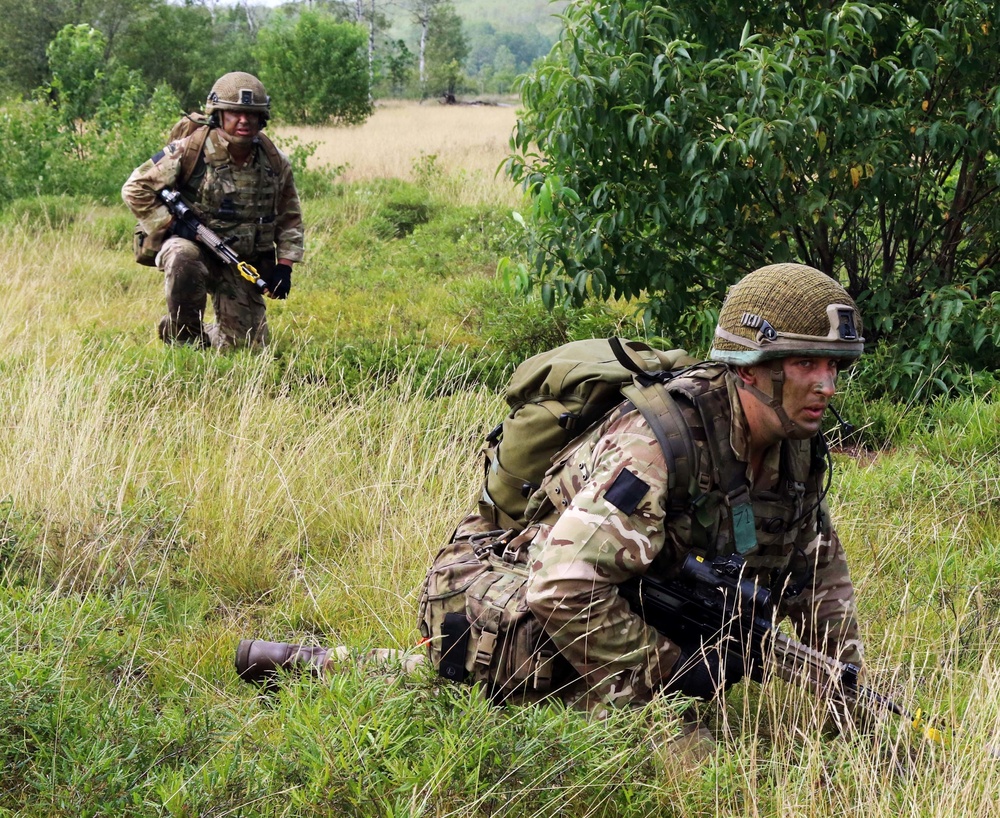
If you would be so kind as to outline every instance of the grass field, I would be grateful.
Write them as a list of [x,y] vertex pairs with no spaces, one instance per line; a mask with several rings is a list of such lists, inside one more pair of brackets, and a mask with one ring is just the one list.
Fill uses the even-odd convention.
[[341,181],[352,182],[377,178],[393,178],[418,182],[430,165],[463,182],[458,204],[500,203],[514,204],[517,200],[513,186],[497,170],[510,152],[509,139],[516,122],[516,101],[508,100],[496,105],[444,105],[431,99],[425,102],[394,101],[378,102],[373,116],[362,125],[334,130],[302,127],[283,127],[277,133],[319,145],[313,159],[316,165],[344,166]]
[[563,338],[635,332],[626,307],[550,316],[504,289],[493,276],[497,258],[514,247],[510,215],[518,196],[490,175],[503,156],[513,110],[386,105],[361,130],[296,132],[321,144],[313,161],[351,165],[350,174],[305,203],[310,259],[296,274],[290,299],[269,309],[275,342],[267,352],[223,355],[162,347],[152,329],[162,310],[162,281],[128,255],[132,221],[122,209],[66,198],[14,202],[0,217],[0,249],[6,286],[0,293],[1,391],[7,430],[0,438],[0,600],[0,816],[589,816],[993,816],[999,803],[1000,679],[995,635],[1000,624],[1000,406],[992,396],[907,408],[854,396],[855,423],[877,425],[887,443],[882,449],[837,455],[831,503],[858,587],[870,683],[911,709],[924,708],[950,737],[946,748],[911,735],[903,718],[882,717],[865,734],[835,737],[812,700],[783,685],[739,686],[711,718],[719,750],[702,765],[686,765],[669,750],[683,703],[669,700],[598,723],[560,707],[492,708],[468,688],[349,665],[330,678],[290,680],[269,699],[238,681],[231,665],[238,640],[248,636],[347,646],[351,650],[414,645],[416,591],[430,557],[477,496],[481,437],[504,413],[497,387],[513,360]]

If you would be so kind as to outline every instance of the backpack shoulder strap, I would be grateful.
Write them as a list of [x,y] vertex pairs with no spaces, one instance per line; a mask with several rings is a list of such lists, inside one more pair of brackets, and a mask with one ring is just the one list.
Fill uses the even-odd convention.
[[184,184],[192,177],[201,158],[206,140],[211,129],[209,125],[203,125],[192,132],[187,141],[181,159],[181,178],[179,182],[179,186]]
[[[697,458],[691,430],[671,391],[669,380],[646,386],[630,386],[622,390],[626,398],[642,413],[662,448],[668,472],[668,511],[674,514],[681,513],[695,505],[714,482],[720,487],[729,511],[736,549],[741,555],[750,551],[757,546],[754,515],[745,470],[736,460],[729,442],[729,429],[716,421],[725,414],[721,402],[727,400],[728,391],[724,383],[718,387],[690,390],[675,383],[676,391],[690,399],[698,413],[708,446],[711,472],[703,475]],[[636,382],[644,382],[637,375]]]
[[647,386],[631,385],[622,389],[622,394],[640,413],[649,425],[663,452],[668,475],[669,512],[673,514],[681,513],[688,507],[695,493],[691,480],[696,468],[696,453],[689,427],[676,401],[662,383],[655,383]]
[[259,133],[257,138],[266,155],[272,170],[275,174],[278,174],[283,163],[281,153],[270,138],[263,133]]

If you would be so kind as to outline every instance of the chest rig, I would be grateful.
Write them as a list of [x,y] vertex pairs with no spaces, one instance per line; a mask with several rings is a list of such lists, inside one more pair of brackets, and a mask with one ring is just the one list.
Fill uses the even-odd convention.
[[241,167],[234,166],[226,149],[210,135],[204,142],[204,150],[184,188],[185,198],[194,203],[194,209],[208,227],[227,239],[238,255],[245,257],[274,252],[274,225],[277,203],[279,170],[265,145],[257,143],[251,160]]
[[[828,521],[822,520],[822,485],[826,464],[826,447],[821,435],[808,440],[784,440],[780,445],[777,474],[758,479],[758,486],[750,487],[746,463],[737,460],[731,444],[731,408],[727,369],[707,367],[668,381],[664,388],[675,401],[690,408],[684,412],[695,454],[694,466],[689,476],[688,497],[671,496],[667,534],[677,545],[692,548],[710,557],[740,553],[751,573],[764,579],[773,588],[788,571],[798,542],[808,528],[817,533]],[[800,566],[799,573],[807,571],[807,566]]]

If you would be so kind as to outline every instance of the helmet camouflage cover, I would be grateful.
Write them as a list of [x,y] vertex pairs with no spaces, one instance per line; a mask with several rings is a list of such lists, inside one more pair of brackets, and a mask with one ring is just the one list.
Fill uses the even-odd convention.
[[838,282],[815,268],[800,264],[782,263],[757,269],[731,287],[721,309],[710,356],[712,360],[742,366],[750,366],[768,360],[791,356],[818,356],[852,360],[860,356],[864,348],[862,319],[855,302]]
[[257,112],[266,118],[270,108],[270,99],[262,83],[254,75],[244,72],[232,72],[224,75],[216,81],[207,97],[205,112],[210,115],[216,111],[223,110]]

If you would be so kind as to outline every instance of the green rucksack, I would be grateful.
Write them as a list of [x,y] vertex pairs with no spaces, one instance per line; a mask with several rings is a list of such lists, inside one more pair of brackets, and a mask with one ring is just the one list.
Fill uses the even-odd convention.
[[[485,477],[479,512],[499,528],[521,530],[528,524],[525,513],[529,498],[538,488],[555,455],[625,399],[622,389],[647,419],[663,446],[662,425],[654,420],[674,407],[652,405],[642,398],[644,391],[629,388],[643,383],[643,374],[675,370],[697,362],[682,349],[660,351],[640,342],[611,338],[571,342],[526,360],[515,369],[505,396],[511,412],[488,436],[483,450]],[[649,398],[663,402],[665,394],[661,391]]]

